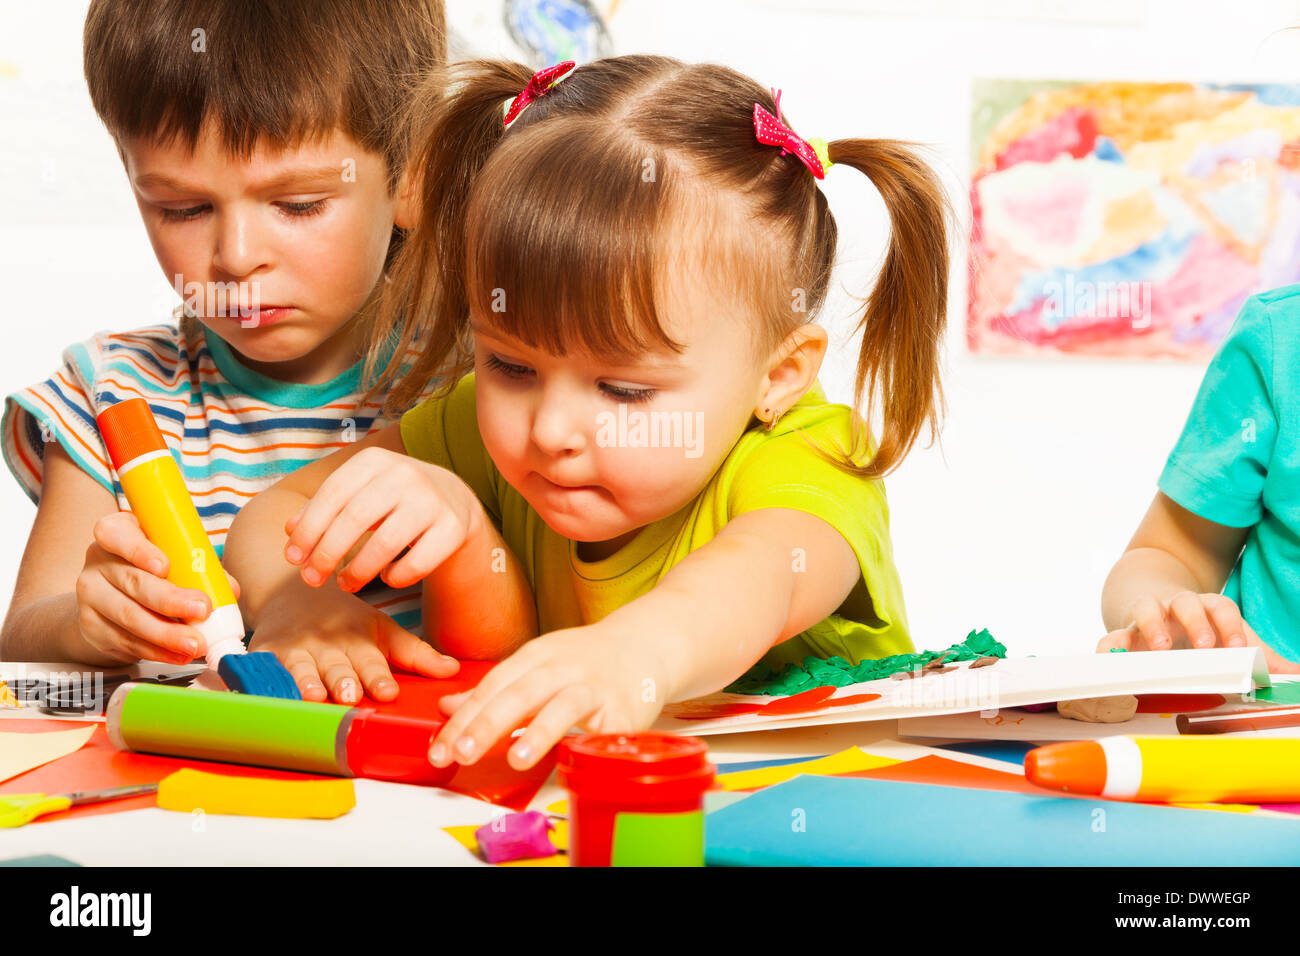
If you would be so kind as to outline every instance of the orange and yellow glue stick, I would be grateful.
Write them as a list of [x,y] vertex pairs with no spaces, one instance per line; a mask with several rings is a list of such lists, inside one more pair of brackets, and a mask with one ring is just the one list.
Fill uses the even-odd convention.
[[1286,803],[1300,801],[1300,739],[1276,737],[1170,736],[1116,736],[1095,740],[1062,742],[1037,748],[1026,753],[1024,767],[1029,781],[1043,787],[1125,800],[1176,803],[1229,802],[1246,803]]
[[209,668],[216,669],[222,656],[245,653],[243,621],[232,588],[207,535],[176,462],[167,447],[146,400],[137,398],[118,402],[98,415],[97,423],[129,504],[146,537],[166,554],[169,564],[167,580],[180,587],[197,589],[207,594],[213,610],[206,619],[193,625],[203,636],[207,644],[206,658]]

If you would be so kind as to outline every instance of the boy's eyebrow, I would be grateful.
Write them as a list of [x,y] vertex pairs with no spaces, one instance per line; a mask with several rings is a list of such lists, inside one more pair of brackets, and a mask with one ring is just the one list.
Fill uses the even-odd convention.
[[[342,168],[333,166],[299,168],[286,170],[258,183],[253,184],[254,191],[271,191],[293,185],[300,186],[322,185],[341,181]],[[145,173],[137,178],[136,185],[144,188],[155,187],[167,188],[179,192],[203,192],[202,187],[196,187],[173,179],[162,173]]]

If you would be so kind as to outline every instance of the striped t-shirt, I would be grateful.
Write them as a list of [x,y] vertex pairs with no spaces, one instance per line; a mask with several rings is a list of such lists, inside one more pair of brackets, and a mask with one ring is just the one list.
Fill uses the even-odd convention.
[[[362,403],[360,362],[328,382],[311,385],[282,382],[248,369],[237,359],[227,343],[189,316],[172,323],[119,333],[101,332],[63,352],[64,365],[46,380],[7,396],[0,432],[5,461],[33,502],[40,499],[44,443],[54,439],[85,472],[114,494],[121,509],[130,509],[95,423],[98,412],[119,401],[137,397],[146,399],[189,488],[201,519],[218,555],[222,554],[228,529],[244,503],[285,475],[392,423],[380,414],[381,396]],[[413,633],[421,634],[420,585],[394,591],[376,578],[360,595]]]

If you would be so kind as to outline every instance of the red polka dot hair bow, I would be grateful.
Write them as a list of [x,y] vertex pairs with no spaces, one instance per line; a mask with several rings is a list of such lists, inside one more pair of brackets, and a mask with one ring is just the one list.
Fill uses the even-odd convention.
[[778,113],[775,117],[756,102],[754,107],[753,120],[756,138],[759,143],[781,147],[781,155],[794,154],[818,180],[823,179],[826,171],[832,164],[829,159],[827,144],[822,140],[805,141],[786,126],[780,118],[780,108],[781,90],[772,90]]
[[536,72],[520,94],[505,107],[504,126],[508,129],[528,105],[545,94],[556,85],[568,77],[576,67],[575,61],[567,61]]

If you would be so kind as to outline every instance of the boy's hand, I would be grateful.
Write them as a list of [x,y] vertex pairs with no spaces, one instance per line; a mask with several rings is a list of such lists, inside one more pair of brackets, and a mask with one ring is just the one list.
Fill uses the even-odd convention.
[[326,479],[306,506],[286,523],[285,557],[291,564],[302,565],[301,578],[314,588],[322,584],[368,531],[374,534],[336,575],[340,589],[354,592],[378,575],[388,586],[401,589],[425,578],[462,545],[477,526],[483,510],[469,487],[450,471],[377,446],[357,453]]
[[660,712],[668,689],[652,644],[597,624],[555,631],[535,638],[490,671],[474,691],[443,697],[441,706],[452,715],[430,749],[430,762],[442,768],[454,761],[473,764],[503,736],[534,715],[529,727],[508,752],[509,764],[519,770],[530,768],[575,725],[594,733],[632,732],[648,727]]
[[452,677],[459,669],[459,662],[442,654],[357,596],[329,587],[311,591],[300,586],[268,603],[250,642],[249,651],[272,651],[294,677],[304,700],[356,704],[363,692],[378,702],[396,698],[399,690],[388,665],[390,661],[410,671],[437,678]]
[[[106,655],[129,663],[142,659],[178,664],[188,663],[206,650],[202,634],[183,621],[197,622],[206,619],[212,609],[209,599],[201,590],[181,588],[165,579],[170,566],[166,555],[146,538],[133,514],[121,511],[99,519],[93,527],[94,540],[86,552],[83,568],[76,582],[77,618],[81,637],[87,645]],[[238,583],[231,577],[230,582],[238,597]]]
[[1300,673],[1300,663],[1282,657],[1266,644],[1243,618],[1236,603],[1222,594],[1213,593],[1197,594],[1186,590],[1163,603],[1153,598],[1140,599],[1135,605],[1132,625],[1108,633],[1098,644],[1097,651],[1103,654],[1116,647],[1131,651],[1253,646],[1264,649],[1268,672],[1273,673]]

